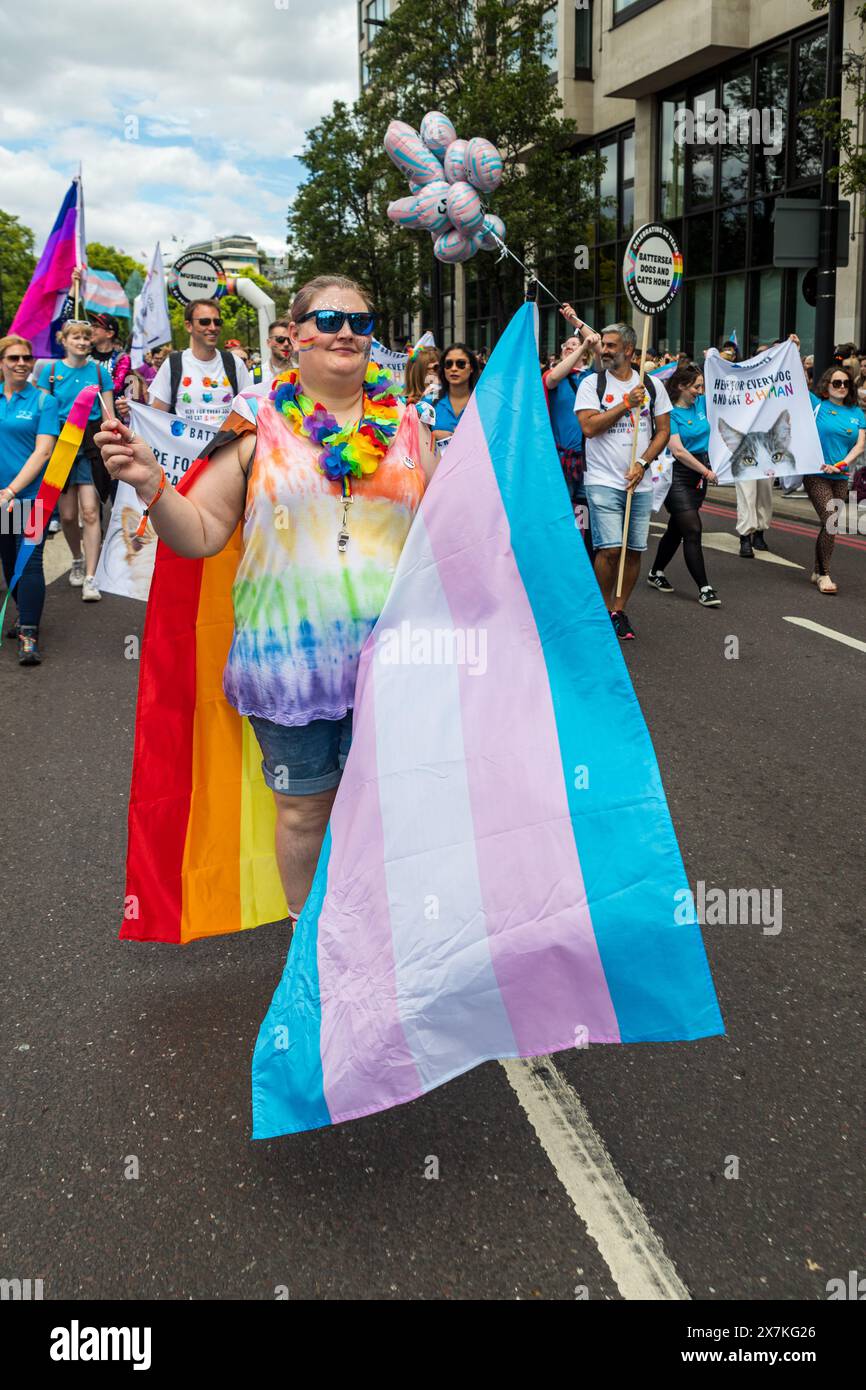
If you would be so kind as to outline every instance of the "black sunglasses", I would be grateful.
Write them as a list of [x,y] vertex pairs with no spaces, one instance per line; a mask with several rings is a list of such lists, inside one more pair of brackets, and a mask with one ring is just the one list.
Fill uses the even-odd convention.
[[359,336],[371,336],[375,330],[376,315],[371,311],[355,312],[348,312],[326,309],[308,312],[296,321],[299,325],[314,318],[318,332],[325,334],[337,334],[348,319],[351,332]]
[[33,354],[14,354],[6,353],[3,360],[9,363],[24,363],[33,361]]
[[445,369],[452,369],[450,368],[463,369],[470,365],[469,364],[466,358],[462,358],[458,359],[452,359],[445,363]]
[[281,345],[285,345],[286,343],[290,342],[290,338],[287,336],[280,336],[272,335],[272,341],[277,344]]
[[199,317],[192,321],[195,326],[201,327],[210,326],[222,326],[222,319],[219,317]]
[[835,388],[846,388],[850,385],[848,379],[832,379],[829,384]]

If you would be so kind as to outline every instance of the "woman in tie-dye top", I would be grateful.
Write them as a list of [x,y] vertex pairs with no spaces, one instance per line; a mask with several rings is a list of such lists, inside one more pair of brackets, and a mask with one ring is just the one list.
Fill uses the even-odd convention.
[[218,554],[243,520],[243,550],[233,586],[234,632],[224,676],[225,695],[240,713],[248,716],[262,748],[264,777],[274,793],[277,809],[276,855],[291,914],[296,917],[307,894],[350,741],[355,682],[361,650],[382,609],[408,530],[436,463],[428,433],[413,410],[394,400],[380,374],[368,367],[375,318],[366,292],[345,277],[322,275],[300,290],[291,308],[290,334],[299,366],[274,382],[270,398],[238,396],[221,432],[208,448],[209,461],[183,495],[165,484],[164,473],[149,448],[119,423],[98,437],[109,472],[135,486],[158,535],[179,555],[197,557]]

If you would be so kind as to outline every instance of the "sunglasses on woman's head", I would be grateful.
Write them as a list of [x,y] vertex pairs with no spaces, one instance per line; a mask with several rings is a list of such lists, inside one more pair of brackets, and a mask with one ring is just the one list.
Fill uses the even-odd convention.
[[466,359],[460,358],[462,359],[453,359],[446,362],[445,366],[446,370],[454,368],[459,369],[463,369],[470,365]]
[[375,328],[376,316],[372,311],[349,312],[325,309],[308,312],[296,321],[299,325],[314,318],[318,332],[325,334],[338,334],[347,320],[352,333],[359,336],[371,336]]

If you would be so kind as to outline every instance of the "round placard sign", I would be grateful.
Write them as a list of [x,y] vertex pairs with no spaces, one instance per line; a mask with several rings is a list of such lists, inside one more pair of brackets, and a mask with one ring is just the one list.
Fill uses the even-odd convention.
[[168,275],[168,290],[176,300],[185,305],[195,300],[221,298],[226,292],[226,276],[222,264],[210,255],[200,252],[189,252],[179,256]]
[[625,290],[633,306],[644,315],[658,314],[668,308],[680,287],[683,263],[681,254],[674,236],[668,228],[661,224],[646,224],[635,232],[626,249],[623,264],[623,281]]

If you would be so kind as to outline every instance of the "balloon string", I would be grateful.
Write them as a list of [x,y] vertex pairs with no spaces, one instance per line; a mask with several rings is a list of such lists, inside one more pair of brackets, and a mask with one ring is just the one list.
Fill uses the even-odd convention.
[[487,229],[501,249],[500,255],[497,259],[497,263],[506,255],[510,256],[524,271],[529,278],[537,283],[541,289],[546,292],[557,306],[562,307],[563,302],[558,300],[549,288],[541,282],[537,275],[526,266],[507,246],[492,229]]

